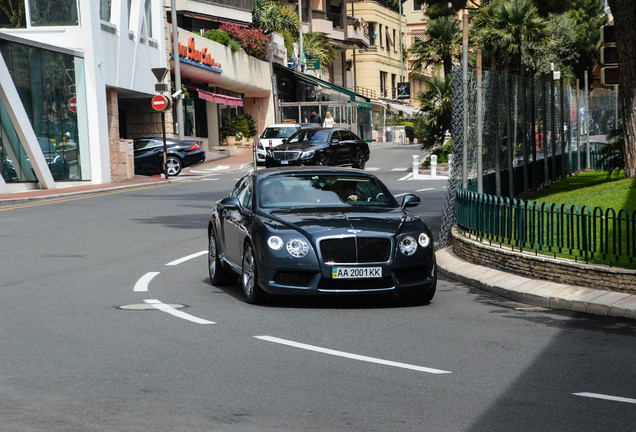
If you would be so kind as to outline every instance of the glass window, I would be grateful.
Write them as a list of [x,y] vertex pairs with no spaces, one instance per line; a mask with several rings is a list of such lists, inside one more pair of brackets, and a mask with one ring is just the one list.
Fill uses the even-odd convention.
[[31,26],[75,26],[79,24],[78,17],[77,0],[30,0],[29,6]]
[[110,21],[111,11],[111,1],[113,0],[100,0],[100,19],[104,21]]
[[232,194],[233,196],[237,197],[239,201],[244,208],[251,209],[252,185],[251,177],[248,175],[238,182]]
[[262,134],[262,138],[266,139],[269,138],[288,138],[300,128],[294,126],[292,127],[267,127]]
[[0,4],[0,28],[26,28],[24,0],[10,1],[3,0]]
[[[88,173],[82,175],[80,154],[82,149],[79,145],[78,110],[84,106],[82,93],[76,94],[76,62],[74,57],[52,51],[7,41],[0,41],[0,48],[21,100],[29,118],[46,162],[55,180],[88,180]],[[0,169],[6,181],[16,182],[29,181],[36,181],[26,153],[4,108],[0,113],[0,138],[2,145]]]
[[145,0],[144,10],[145,14],[145,27],[147,32],[147,36],[148,38],[152,38],[153,37],[152,20],[152,0]]

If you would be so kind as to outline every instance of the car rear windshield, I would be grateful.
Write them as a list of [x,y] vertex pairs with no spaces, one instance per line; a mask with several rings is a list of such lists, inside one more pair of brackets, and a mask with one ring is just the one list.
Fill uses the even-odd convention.
[[335,206],[358,207],[398,207],[397,203],[384,184],[374,177],[349,175],[317,174],[282,174],[268,177],[259,183],[258,191],[260,207],[268,208],[331,207]]
[[286,127],[267,127],[262,134],[262,138],[287,138],[291,136],[295,132],[299,129],[294,126],[288,126],[290,127],[284,126]]

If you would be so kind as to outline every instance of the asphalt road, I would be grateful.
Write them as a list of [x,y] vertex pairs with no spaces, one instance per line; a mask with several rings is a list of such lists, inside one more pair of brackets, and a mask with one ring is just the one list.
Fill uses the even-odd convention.
[[[242,303],[240,287],[212,287],[207,276],[205,227],[212,201],[225,196],[241,173],[220,173],[196,178],[188,182],[95,195],[0,212],[0,431],[390,431],[633,431],[636,420],[636,324],[632,321],[544,310],[513,303],[448,280],[441,280],[434,301],[428,306],[406,307],[394,296],[359,298],[280,298],[258,307]],[[445,194],[444,181],[401,180],[406,172],[392,169],[409,166],[412,145],[376,152],[369,164],[396,195],[417,190],[423,203],[415,209],[437,232]]]

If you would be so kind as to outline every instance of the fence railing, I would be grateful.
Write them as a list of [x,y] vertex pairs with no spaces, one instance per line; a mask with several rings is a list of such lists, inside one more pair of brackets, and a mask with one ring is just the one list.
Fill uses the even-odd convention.
[[631,268],[636,268],[636,210],[631,215],[624,209],[617,211],[612,208],[607,209],[572,206],[565,204],[552,204],[507,198],[468,191],[457,187],[456,192],[456,204],[457,226],[484,241],[506,246],[523,251],[528,251],[558,257],[567,257],[580,261]]

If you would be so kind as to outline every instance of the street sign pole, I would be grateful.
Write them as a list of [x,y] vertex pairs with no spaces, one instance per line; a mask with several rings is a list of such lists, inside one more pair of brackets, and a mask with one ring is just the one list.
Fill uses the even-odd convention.
[[165,179],[168,180],[167,155],[166,129],[165,126],[165,111],[162,110],[161,113],[162,134],[163,142],[163,168]]

